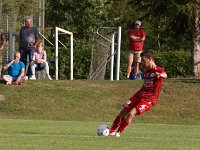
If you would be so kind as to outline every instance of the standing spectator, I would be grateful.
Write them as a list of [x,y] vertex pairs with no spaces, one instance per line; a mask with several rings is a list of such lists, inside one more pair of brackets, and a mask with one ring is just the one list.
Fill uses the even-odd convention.
[[36,78],[35,73],[35,69],[38,68],[44,68],[45,70],[47,79],[52,80],[51,76],[49,74],[49,66],[47,60],[47,56],[46,52],[43,48],[43,44],[42,43],[38,43],[36,46],[36,50],[37,51],[33,52],[33,56],[32,60],[31,65],[32,76],[30,78],[31,80],[35,80]]
[[8,75],[3,75],[3,81],[7,82],[6,83],[6,85],[13,84],[19,85],[23,83],[24,81],[28,79],[28,77],[26,76],[24,76],[25,68],[24,63],[20,61],[21,55],[19,52],[16,52],[14,56],[15,58],[15,59],[8,62],[4,67],[4,69],[8,69]]
[[124,130],[131,122],[134,116],[141,115],[145,112],[149,110],[154,106],[156,105],[162,87],[163,79],[168,77],[165,71],[160,67],[155,64],[153,54],[149,52],[146,52],[142,58],[142,62],[146,69],[143,74],[144,83],[141,89],[128,100],[127,100],[123,106],[123,108],[119,114],[115,119],[111,128],[110,129],[110,135],[115,135],[116,137],[120,137],[120,135]]
[[135,23],[135,25],[134,29],[130,29],[129,32],[129,54],[128,58],[127,73],[127,77],[125,78],[129,79],[130,77],[131,69],[133,62],[134,64],[134,75],[133,75],[135,79],[136,79],[139,69],[139,64],[141,61],[141,56],[140,56],[143,50],[143,47],[144,43],[143,43],[145,39],[146,35],[145,31],[142,29],[141,28],[141,21],[137,20]]
[[[25,26],[21,27],[19,35],[19,50],[21,54],[21,60],[25,65],[26,67],[27,65],[27,56],[29,56],[29,62],[33,61],[32,60],[32,54],[34,50],[36,45],[39,41],[39,35],[38,31],[35,26],[34,28],[32,25],[32,18],[28,16],[25,19]],[[29,68],[25,68],[28,69],[27,74],[29,77],[31,73],[30,70],[30,66]]]

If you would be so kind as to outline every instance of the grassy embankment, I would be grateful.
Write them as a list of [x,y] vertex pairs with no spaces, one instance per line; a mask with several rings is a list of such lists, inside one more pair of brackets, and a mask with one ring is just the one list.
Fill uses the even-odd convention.
[[[5,96],[5,101],[0,102],[0,118],[29,119],[61,120],[76,121],[112,121],[121,108],[123,103],[127,99],[141,87],[143,81],[99,81],[81,80],[69,81],[65,80],[55,81],[36,80],[38,81],[28,81],[21,86],[5,86],[2,82],[0,85],[0,95]],[[200,124],[200,80],[190,79],[166,79],[164,83],[163,88],[158,103],[152,110],[137,118],[137,122],[142,123],[142,122],[153,123],[186,124]]]

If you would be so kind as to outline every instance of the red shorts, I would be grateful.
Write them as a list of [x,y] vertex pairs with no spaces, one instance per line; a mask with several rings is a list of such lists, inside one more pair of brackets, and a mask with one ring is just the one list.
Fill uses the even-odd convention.
[[134,95],[134,96],[131,97],[129,101],[128,99],[123,106],[124,106],[124,108],[128,110],[129,111],[130,111],[134,108],[136,108],[139,113],[139,115],[140,115],[149,110],[153,107],[153,106],[152,102],[144,100],[145,99],[139,98],[138,97]]

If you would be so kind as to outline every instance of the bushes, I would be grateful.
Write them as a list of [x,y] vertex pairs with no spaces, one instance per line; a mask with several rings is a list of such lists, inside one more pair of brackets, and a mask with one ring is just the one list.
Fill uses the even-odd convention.
[[155,59],[156,63],[162,67],[167,71],[168,77],[185,77],[190,76],[191,72],[191,52],[189,51],[180,50],[178,51],[172,50],[168,50],[166,51],[154,51],[154,53],[156,60]]
[[[188,49],[188,51],[182,50],[163,50],[161,51],[153,51],[154,54],[156,59],[156,64],[160,66],[166,70],[168,75],[168,77],[187,77],[191,75],[191,53]],[[74,79],[88,79],[89,77],[90,68],[91,52],[91,45],[87,43],[76,42],[76,44],[74,48]],[[67,50],[63,48],[59,48],[59,79],[70,79],[70,55],[69,50]],[[120,79],[124,79],[126,74],[127,58],[127,51],[122,50],[121,52],[120,73]],[[54,49],[55,48],[46,48],[46,49],[48,53],[49,59],[53,57]],[[55,66],[53,61],[50,66],[50,74],[53,75],[55,74]],[[107,72],[105,78],[105,79],[109,79],[110,78],[109,73],[110,69],[111,68],[107,67]]]

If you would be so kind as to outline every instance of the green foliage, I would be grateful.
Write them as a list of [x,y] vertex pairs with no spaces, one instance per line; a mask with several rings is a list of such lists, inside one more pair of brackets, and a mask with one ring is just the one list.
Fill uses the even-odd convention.
[[154,51],[154,53],[156,60],[156,64],[160,65],[162,67],[167,71],[168,77],[185,77],[190,76],[191,70],[191,53],[188,51],[180,50],[182,51],[172,50],[166,50],[164,51]]
[[[108,1],[102,0],[86,0],[82,1],[76,0],[46,0],[45,17],[45,27],[46,25],[45,35],[50,41],[54,41],[55,27],[58,26],[74,33],[75,48],[74,55],[74,74],[76,79],[84,78],[84,79],[88,78],[90,63],[92,40],[94,33],[100,27],[113,27],[122,26],[122,40],[121,67],[120,78],[123,79],[125,74],[127,60],[127,56],[126,52],[128,43],[128,30],[133,27],[133,24],[136,19],[140,19],[142,22],[142,28],[144,28],[147,34],[144,50],[153,49],[159,50],[163,49],[178,50],[182,51],[182,49],[186,50],[190,49],[193,43],[192,38],[192,28],[195,12],[199,10],[199,0],[170,0],[166,1],[160,0],[153,0],[149,1],[143,0],[112,0]],[[164,54],[158,54],[160,58],[163,58],[163,61],[157,59],[159,63],[166,67],[169,72],[169,77],[186,76],[190,75],[190,69],[192,64],[190,60],[191,53],[188,50],[187,55],[176,52],[176,55],[166,52],[161,52]],[[25,15],[33,15],[38,14],[39,11],[37,6],[38,2],[37,0],[23,0],[19,1],[5,0],[1,0],[3,5],[2,14],[18,14],[18,21],[21,21]],[[59,75],[62,78],[69,78],[69,51],[62,49],[59,53],[60,58],[59,63],[60,70]],[[54,48],[49,48],[49,56],[53,58]],[[68,37],[64,36],[59,37],[61,41],[66,41]],[[54,67],[51,67],[50,71],[54,74]],[[108,70],[106,78],[108,78],[109,71]],[[179,63],[175,60],[177,59],[181,62]],[[45,44],[47,47],[51,45]],[[165,55],[168,60],[165,60]],[[181,59],[182,56],[185,59]]]
[[[90,67],[91,55],[91,48],[92,50],[90,43],[87,42],[82,40],[76,40],[74,46],[74,54],[73,63],[74,79],[87,79],[89,76]],[[70,79],[70,50],[68,46],[67,49],[59,45],[59,53],[58,57],[59,79]],[[55,55],[55,49],[51,47],[46,46],[45,49],[47,51],[48,57],[48,61],[50,61],[50,73],[54,78],[55,70],[55,58],[54,53]]]
[[78,42],[77,40],[76,46],[76,50],[74,52],[74,75],[76,79],[85,79],[89,78],[90,67],[91,59],[91,52],[92,48],[90,44],[90,43],[80,41]]
[[[189,77],[191,73],[191,55],[190,51],[180,50],[162,50],[160,51],[153,51],[154,54],[156,59],[155,60],[157,65],[161,66],[163,68],[167,71],[168,77]],[[89,75],[91,59],[91,45],[88,43],[84,43],[80,41],[79,42],[77,41],[75,46],[74,55],[74,78],[77,79],[88,79]],[[70,57],[69,48],[68,50],[64,48],[60,48],[59,53],[59,78],[62,79],[70,79]],[[120,79],[122,79],[123,80],[126,76],[127,62],[128,54],[127,50],[123,50],[121,51],[120,72]],[[51,62],[50,67],[50,74],[54,75],[55,73],[55,65],[53,53],[54,53],[54,49],[52,49],[46,48],[48,54],[48,58]],[[107,67],[105,79],[110,79],[110,62],[108,62]],[[114,74],[114,78],[115,78],[116,64],[115,62]],[[115,56],[115,60],[116,62],[116,58]]]

